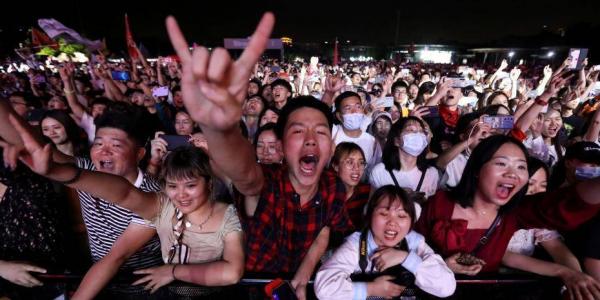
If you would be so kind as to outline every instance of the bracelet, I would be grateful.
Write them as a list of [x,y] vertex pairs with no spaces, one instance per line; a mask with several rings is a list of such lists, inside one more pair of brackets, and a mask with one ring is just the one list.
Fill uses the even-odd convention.
[[538,96],[535,100],[535,104],[539,105],[544,106],[548,105],[548,102],[543,100],[539,97]]
[[65,181],[53,180],[55,181],[62,184],[66,185],[71,184],[77,181],[80,177],[82,173],[83,169],[82,169],[78,167],[73,164],[70,164],[76,169],[76,173],[73,178],[70,179]]
[[172,270],[172,274],[173,280],[177,280],[177,278],[175,276],[175,270],[177,266],[177,264],[174,264]]
[[63,89],[64,93],[67,94],[74,94],[75,92],[76,91],[72,90]]

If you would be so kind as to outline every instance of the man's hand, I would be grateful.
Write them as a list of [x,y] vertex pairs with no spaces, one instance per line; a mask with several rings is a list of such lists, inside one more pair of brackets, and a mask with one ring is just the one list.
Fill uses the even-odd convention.
[[18,285],[26,287],[42,286],[43,285],[40,281],[30,274],[30,272],[42,273],[46,273],[46,270],[42,268],[26,263],[18,262],[0,261],[0,276],[6,280]]
[[295,277],[290,283],[291,285],[294,289],[298,300],[306,300],[306,289],[308,281],[309,280],[297,280]]
[[217,48],[210,53],[206,48],[201,46],[197,47],[190,53],[188,44],[173,17],[168,17],[166,21],[167,30],[172,44],[182,62],[182,72],[181,87],[184,103],[193,120],[200,124],[203,129],[219,131],[228,131],[237,127],[242,114],[242,106],[247,90],[248,81],[254,67],[265,48],[274,25],[275,20],[273,14],[268,12],[264,14],[249,42],[247,47],[237,61],[232,60],[225,48]]
[[574,270],[564,268],[559,275],[567,288],[567,292],[570,300],[587,300],[600,299],[600,284],[594,279],[590,276],[581,272]]
[[[9,115],[9,121],[21,138],[23,142],[24,149],[11,150],[13,158],[17,156],[24,163],[33,171],[40,175],[44,176],[50,173],[52,162],[52,152],[50,144],[43,145],[39,143],[29,131],[24,127],[21,124],[13,115]],[[16,161],[11,161],[10,163],[13,168],[16,166]],[[2,143],[0,146],[6,147],[7,143]],[[17,154],[13,152],[18,151]]]
[[341,76],[327,75],[325,81],[325,87],[324,85],[325,91],[323,92],[327,92],[333,94],[334,94],[340,91],[345,86],[345,82],[343,78]]
[[173,273],[173,269],[176,265],[168,264],[162,266],[139,270],[132,272],[135,274],[142,274],[147,275],[133,283],[132,285],[137,285],[147,283],[144,289],[146,290],[150,290],[150,293],[154,293],[160,288],[174,281]]

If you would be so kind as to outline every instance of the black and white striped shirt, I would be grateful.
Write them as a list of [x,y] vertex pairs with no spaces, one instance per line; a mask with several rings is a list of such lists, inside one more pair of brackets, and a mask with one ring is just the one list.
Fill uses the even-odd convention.
[[[108,254],[117,239],[131,223],[143,226],[155,228],[149,224],[139,216],[128,210],[112,203],[99,198],[94,197],[85,192],[78,190],[83,220],[87,229],[88,239],[93,262],[96,262]],[[121,266],[121,270],[127,270],[145,268],[160,265],[162,264],[160,248],[160,241],[156,234],[152,239],[133,255]],[[158,183],[140,171],[134,185],[144,191],[156,191],[160,190]],[[97,170],[91,160],[83,158],[76,158],[77,167],[87,170]]]

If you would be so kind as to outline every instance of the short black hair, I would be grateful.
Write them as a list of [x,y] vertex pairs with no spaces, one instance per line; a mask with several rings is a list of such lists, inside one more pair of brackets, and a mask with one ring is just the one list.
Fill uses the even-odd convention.
[[90,105],[90,107],[93,107],[95,105],[103,105],[107,107],[109,106],[112,101],[105,97],[98,97],[93,99]]
[[147,138],[144,128],[138,121],[141,120],[141,110],[135,109],[129,109],[117,110],[113,109],[118,105],[112,105],[110,110],[104,113],[95,120],[96,129],[96,133],[102,128],[112,128],[119,129],[125,132],[129,138],[131,138],[138,147],[143,147]]
[[[463,207],[470,207],[473,205],[474,197],[478,188],[478,182],[480,178],[480,171],[484,164],[491,160],[493,156],[504,144],[511,143],[519,147],[522,151],[527,161],[529,161],[527,150],[521,141],[509,136],[503,135],[494,135],[484,139],[475,147],[468,160],[459,183],[453,188],[449,190],[450,198],[457,202]],[[500,212],[504,212],[509,210],[520,202],[527,192],[528,185],[526,183],[523,188],[519,191],[510,199],[508,203],[504,205],[500,208]]]
[[319,111],[324,115],[327,120],[330,131],[333,125],[333,115],[329,106],[312,96],[299,96],[292,99],[283,107],[279,116],[277,124],[275,130],[278,139],[283,139],[283,135],[289,116],[295,111],[302,108],[312,108]]
[[361,99],[361,98],[359,94],[355,92],[351,91],[345,91],[337,96],[335,99],[334,103],[336,112],[338,112],[338,110],[341,114],[341,104],[343,100],[348,98],[351,97],[357,97],[360,101]]
[[290,83],[287,80],[279,78],[279,79],[274,80],[271,84],[272,89],[273,89],[277,86],[282,86],[288,90],[288,92],[292,93],[292,87]]
[[256,148],[259,136],[264,132],[271,131],[275,132],[276,123],[269,122],[264,125],[259,127],[256,132],[254,137],[253,142],[254,148]]
[[392,94],[393,94],[396,88],[403,87],[407,90],[408,90],[408,86],[403,80],[399,79],[400,80],[396,80],[392,85],[391,90]]
[[387,204],[391,205],[396,200],[400,200],[406,213],[410,216],[411,220],[411,230],[417,220],[414,197],[411,196],[403,189],[394,185],[384,185],[374,191],[367,204],[364,226],[366,228],[370,228],[370,226],[375,207],[385,198],[388,198],[390,202]]

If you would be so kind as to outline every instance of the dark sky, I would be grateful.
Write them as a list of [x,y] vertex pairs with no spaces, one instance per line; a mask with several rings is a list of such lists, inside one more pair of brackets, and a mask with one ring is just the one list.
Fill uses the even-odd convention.
[[215,45],[222,42],[222,37],[246,37],[251,33],[262,12],[269,10],[274,12],[277,20],[273,37],[290,36],[296,41],[318,41],[331,40],[337,36],[341,39],[363,44],[375,43],[392,44],[395,38],[397,20],[399,24],[398,43],[425,43],[448,42],[482,45],[509,36],[528,36],[540,33],[545,25],[551,31],[583,23],[596,28],[600,27],[600,0],[548,1],[500,1],[466,0],[451,1],[423,0],[405,1],[397,0],[383,1],[371,0],[359,2],[349,1],[250,1],[212,1],[209,8],[206,0],[196,1],[162,1],[163,4],[149,5],[150,1],[140,2],[105,0],[89,2],[84,5],[79,1],[49,1],[45,4],[33,4],[29,1],[15,1],[16,7],[5,11],[0,19],[0,44],[1,48],[14,47],[15,40],[24,35],[17,30],[36,24],[37,18],[54,18],[92,39],[106,37],[110,48],[124,48],[123,13],[128,12],[135,40],[161,52],[169,51],[164,26],[164,17],[169,14],[175,15],[189,40]]

